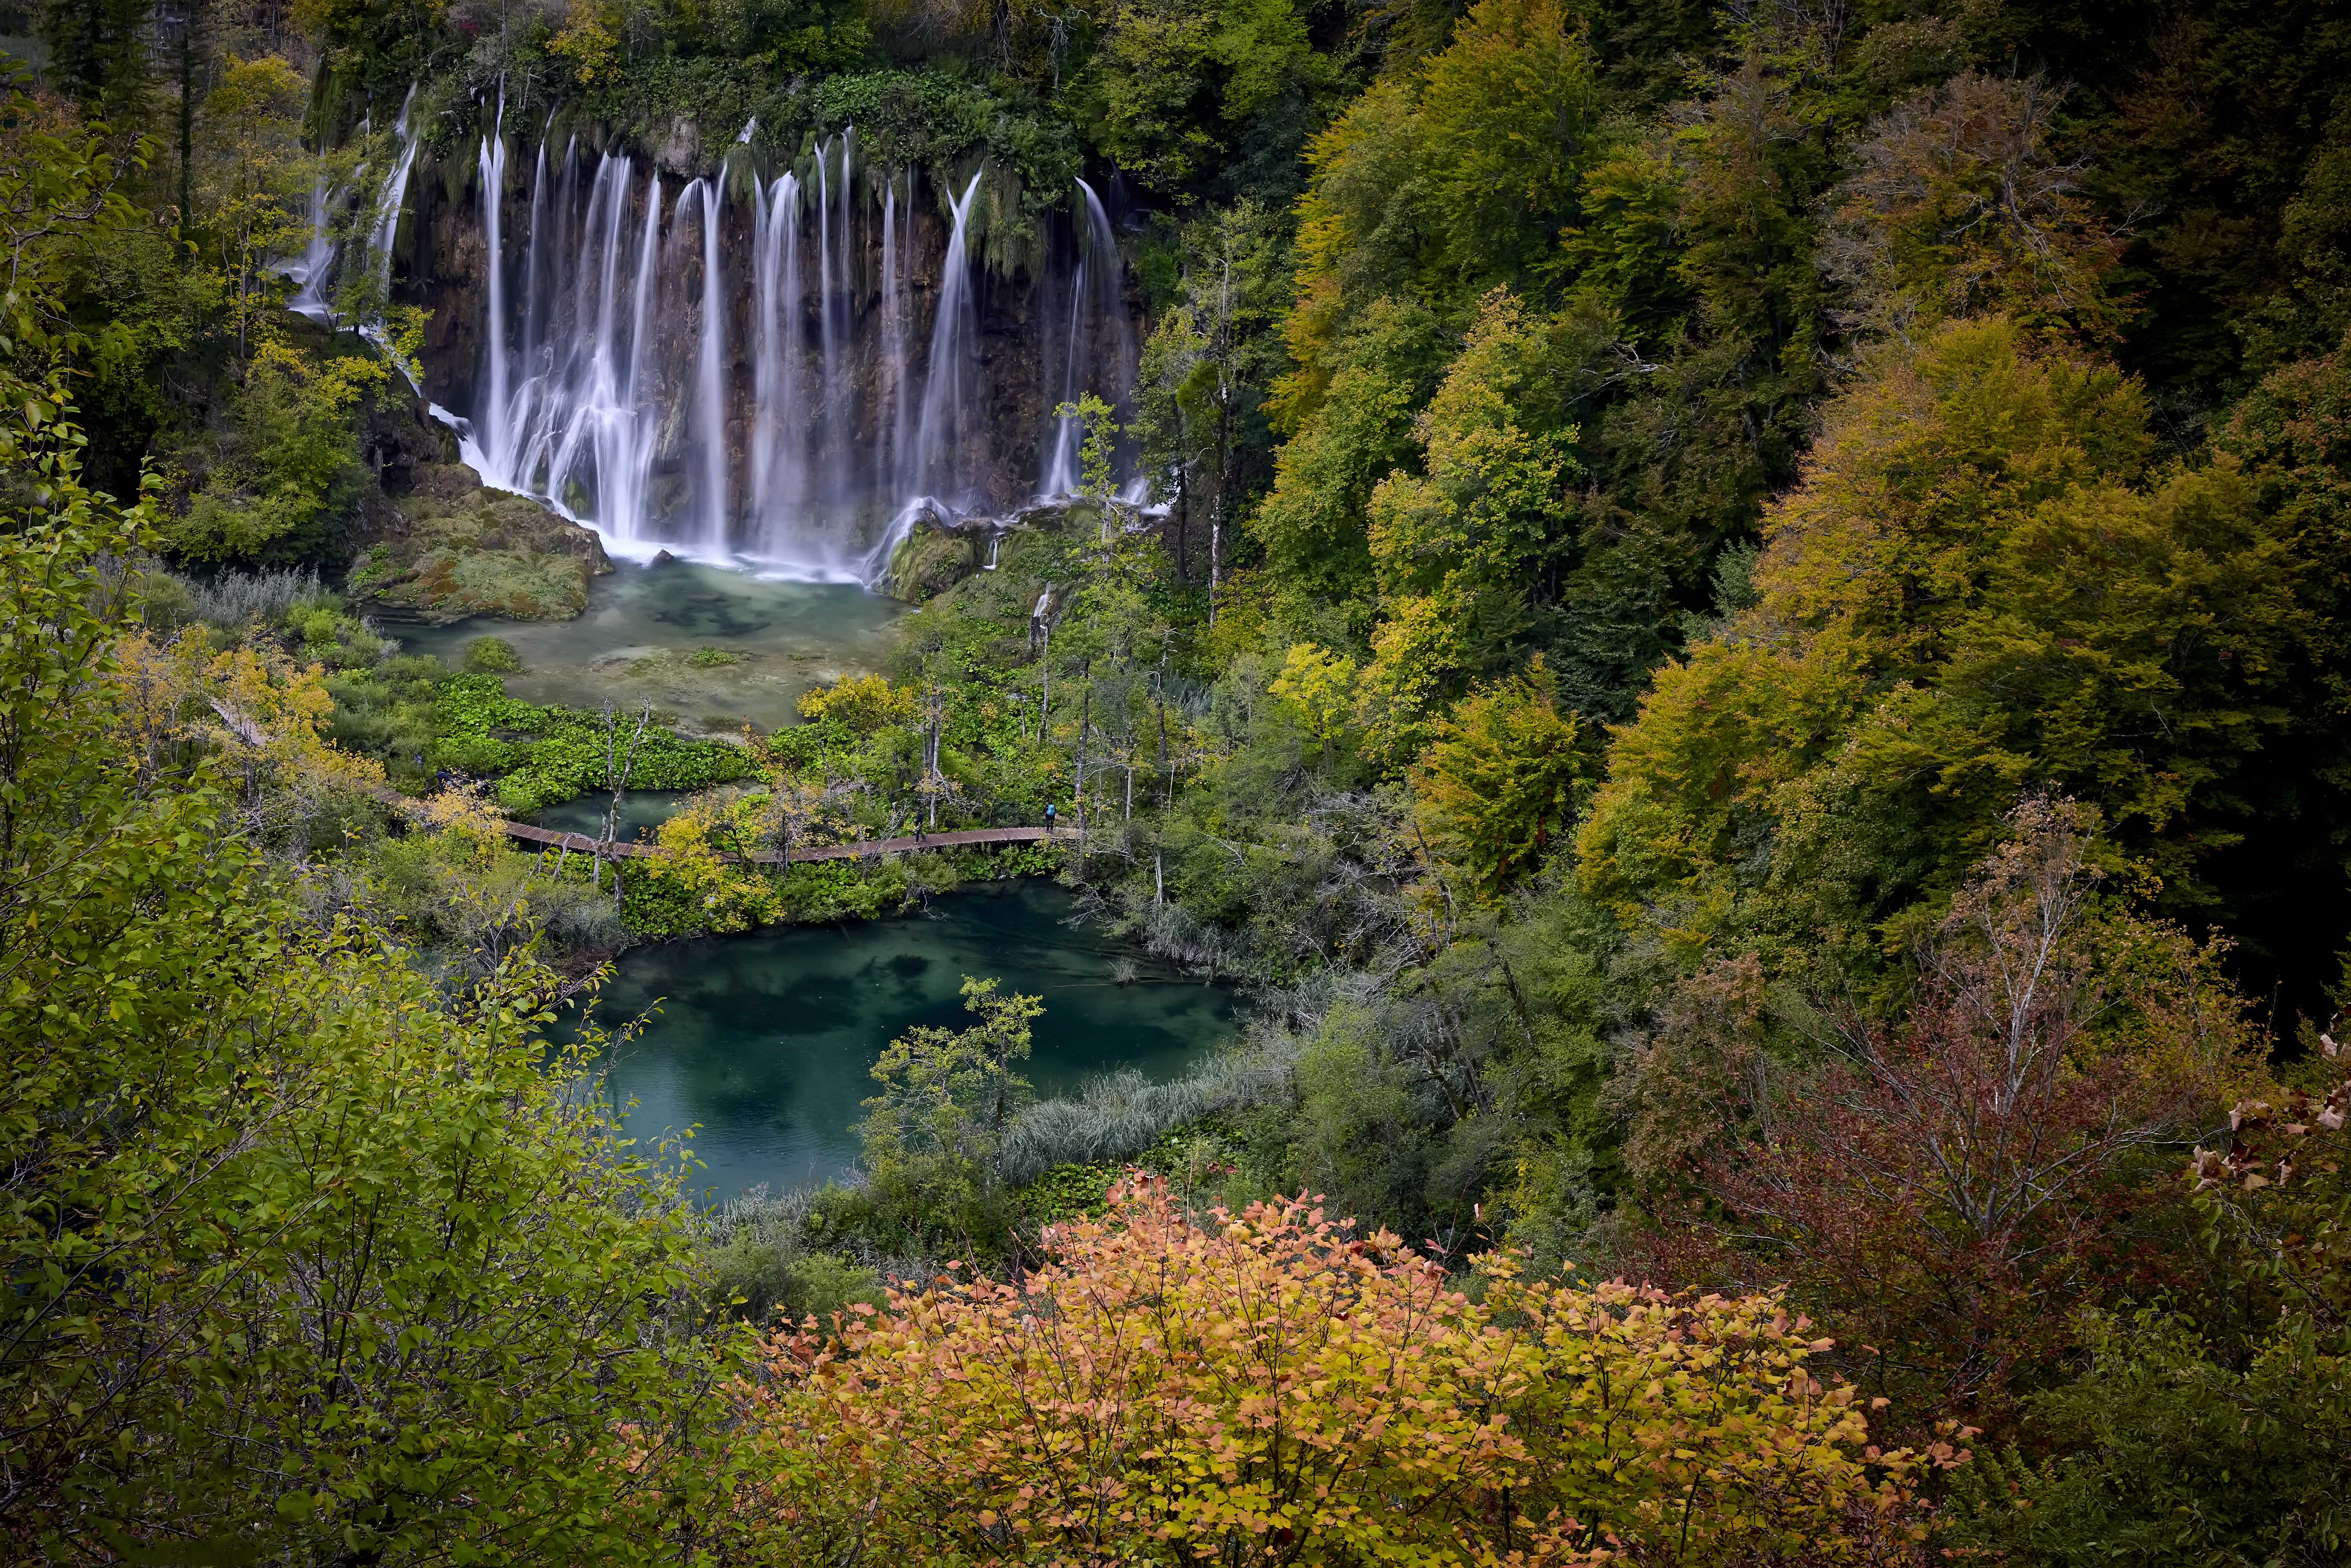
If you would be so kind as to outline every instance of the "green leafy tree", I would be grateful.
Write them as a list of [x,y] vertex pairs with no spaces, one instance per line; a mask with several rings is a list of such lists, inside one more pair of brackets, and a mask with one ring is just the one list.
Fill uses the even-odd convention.
[[1513,643],[1522,643],[1531,584],[1569,544],[1564,486],[1576,466],[1570,448],[1576,431],[1564,418],[1562,334],[1557,323],[1531,314],[1517,298],[1499,288],[1485,300],[1468,340],[1417,423],[1426,474],[1393,473],[1372,493],[1369,544],[1384,624],[1375,630],[1363,688],[1367,753],[1390,766],[1410,760],[1434,714],[1430,700],[1458,693],[1465,681],[1504,661]]
[[1277,421],[1294,429],[1313,411],[1339,367],[1332,351],[1360,316],[1382,298],[1419,297],[1457,320],[1493,285],[1526,288],[1578,212],[1581,172],[1601,152],[1601,116],[1589,47],[1556,0],[1482,0],[1464,16],[1444,52],[1374,84],[1311,146],[1311,184],[1301,202],[1297,304],[1282,328],[1295,366],[1273,391]]
[[1039,998],[997,995],[998,981],[967,977],[961,986],[965,1007],[980,1020],[964,1030],[918,1025],[889,1044],[871,1071],[884,1092],[864,1102],[868,1113],[861,1127],[867,1166],[875,1185],[904,1222],[918,1226],[926,1218],[965,1215],[996,1186],[995,1159],[1010,1120],[1032,1095],[1029,1082],[1016,1069],[1031,1052],[1031,1023],[1043,1010]]
[[[682,1314],[695,1274],[673,1187],[629,1151],[579,1055],[549,1061],[543,1034],[551,976],[515,958],[451,998],[365,927],[309,923],[236,821],[220,764],[201,747],[161,767],[135,740],[141,692],[117,659],[124,602],[114,564],[149,544],[145,505],[126,513],[78,485],[67,442],[31,460],[18,405],[0,544],[0,1534],[37,1558],[110,1562],[149,1550],[195,1560],[620,1561],[657,1555],[693,1528],[724,1469],[687,1466],[727,1353]],[[223,724],[260,733],[255,715],[228,712]]]
[[1245,200],[1185,225],[1178,240],[1180,273],[1173,302],[1155,327],[1142,356],[1136,424],[1146,465],[1156,472],[1163,497],[1174,505],[1176,559],[1186,572],[1193,537],[1205,533],[1210,623],[1241,508],[1256,482],[1247,459],[1264,449],[1262,399],[1276,372],[1280,343],[1270,329],[1280,304],[1281,225],[1277,214]]
[[260,324],[282,297],[285,282],[275,268],[280,257],[299,254],[309,236],[308,206],[314,185],[329,178],[330,169],[302,146],[301,134],[308,84],[287,60],[271,55],[252,60],[229,59],[203,107],[196,156],[211,261],[225,283],[238,355],[243,359]]
[[131,184],[154,149],[151,141],[119,138],[103,123],[81,123],[26,93],[18,67],[0,55],[0,226],[6,274],[0,307],[5,315],[6,358],[35,375],[88,350],[88,324],[71,317],[68,295],[78,269],[87,258],[117,245],[141,220],[131,196]]
[[1538,653],[1525,672],[1473,693],[1436,726],[1436,737],[1412,774],[1416,810],[1431,845],[1444,860],[1460,869],[1471,893],[1491,903],[1539,868],[1547,853],[1566,837],[1573,821],[1575,790],[1586,765],[1578,716],[1560,709],[1545,663]]
[[1361,320],[1330,353],[1335,369],[1319,401],[1278,451],[1272,488],[1249,520],[1249,534],[1264,549],[1269,566],[1289,586],[1332,598],[1369,598],[1374,590],[1367,512],[1373,491],[1393,473],[1412,468],[1419,457],[1413,415],[1436,389],[1449,344],[1427,306],[1385,297],[1367,307]]
[[1186,195],[1225,160],[1228,150],[1264,120],[1328,99],[1346,80],[1343,60],[1315,47],[1310,33],[1312,7],[1290,0],[1115,0],[1099,16],[1099,35],[1083,73],[1070,92],[1104,151],[1147,188]]
[[186,513],[165,530],[166,546],[178,559],[206,565],[278,563],[329,555],[335,528],[354,512],[368,474],[360,460],[360,426],[369,398],[390,379],[387,365],[366,350],[311,352],[273,337],[260,345],[234,403],[235,439],[223,450],[215,449],[204,484],[190,497]]

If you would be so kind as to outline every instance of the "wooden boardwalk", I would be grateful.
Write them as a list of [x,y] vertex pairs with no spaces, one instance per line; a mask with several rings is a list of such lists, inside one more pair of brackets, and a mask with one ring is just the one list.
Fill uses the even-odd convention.
[[[1057,836],[1054,831],[1040,826],[934,832],[884,840],[793,849],[787,857],[782,852],[755,852],[742,856],[720,856],[730,862],[761,864],[798,863],[979,845],[1040,841]],[[609,857],[641,858],[658,854],[656,847],[641,842],[599,840],[585,834],[558,831],[507,820],[503,825],[507,835],[527,842]]]

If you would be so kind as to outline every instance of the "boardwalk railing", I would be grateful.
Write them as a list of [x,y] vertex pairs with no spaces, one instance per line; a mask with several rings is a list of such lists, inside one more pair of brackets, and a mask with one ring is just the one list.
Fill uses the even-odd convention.
[[[1057,836],[1054,831],[1042,826],[947,831],[843,844],[795,848],[788,854],[771,851],[719,858],[732,862],[772,865],[856,858],[977,845],[1040,841]],[[503,823],[507,835],[528,842],[613,858],[643,858],[659,854],[657,847],[639,842],[601,840],[578,832],[563,832],[510,821]]]

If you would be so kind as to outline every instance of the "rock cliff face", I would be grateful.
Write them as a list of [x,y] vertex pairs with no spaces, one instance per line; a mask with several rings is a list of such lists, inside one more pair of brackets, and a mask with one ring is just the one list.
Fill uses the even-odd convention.
[[970,263],[955,221],[977,183],[948,191],[911,172],[866,166],[849,137],[821,144],[794,170],[758,170],[740,149],[710,178],[685,181],[662,171],[662,159],[601,144],[590,127],[543,147],[489,142],[473,158],[421,159],[394,256],[394,293],[432,311],[422,365],[427,396],[471,423],[472,457],[506,486],[544,497],[615,540],[763,559],[826,574],[878,578],[917,497],[946,515],[1004,514],[1070,480],[1074,442],[1053,409],[1084,390],[1120,401],[1133,380],[1137,325],[1107,220],[1090,191],[1071,193],[1075,216],[1058,219],[1030,272],[998,278]]

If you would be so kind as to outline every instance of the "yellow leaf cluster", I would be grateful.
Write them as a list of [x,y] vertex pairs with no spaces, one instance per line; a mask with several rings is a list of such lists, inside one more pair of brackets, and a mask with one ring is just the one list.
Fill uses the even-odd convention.
[[215,650],[205,630],[198,626],[162,643],[141,632],[120,643],[111,683],[118,733],[143,772],[152,777],[176,771],[203,757],[217,759],[242,782],[248,806],[274,794],[312,795],[325,791],[380,792],[385,786],[381,764],[336,748],[319,732],[334,709],[319,664],[302,665],[273,648],[241,645]]
[[446,789],[417,804],[413,810],[413,818],[430,831],[449,834],[465,847],[468,858],[486,865],[493,862],[505,846],[506,831],[503,816],[485,784],[475,783]]
[[880,675],[841,676],[830,687],[811,690],[799,700],[799,712],[812,722],[838,719],[856,737],[867,737],[890,725],[912,720],[919,709],[918,695],[910,688],[893,688]]

